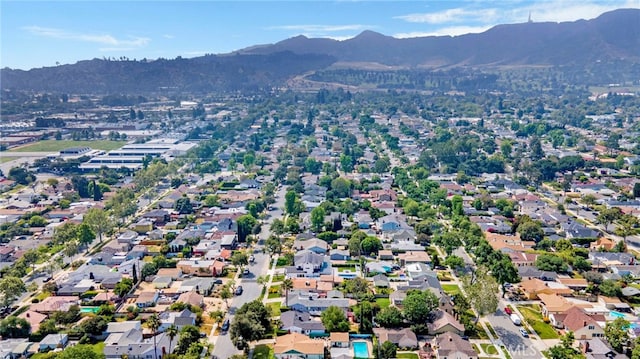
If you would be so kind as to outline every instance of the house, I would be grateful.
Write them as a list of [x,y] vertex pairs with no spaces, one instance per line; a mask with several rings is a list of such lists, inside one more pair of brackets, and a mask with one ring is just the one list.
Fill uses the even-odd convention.
[[565,234],[568,239],[581,238],[593,238],[595,239],[599,237],[599,232],[589,228],[577,222],[571,221],[570,222],[561,224],[561,227]]
[[329,253],[330,260],[334,261],[346,261],[351,259],[350,253],[348,250],[332,249]]
[[125,332],[110,334],[105,341],[104,351],[105,359],[120,359],[124,357],[144,359],[160,359],[166,355],[172,353],[177,344],[177,340],[171,341],[170,337],[165,333],[157,334],[155,340],[156,345],[154,348],[154,337],[144,339],[142,331],[138,329],[131,329]]
[[557,285],[560,283],[552,282],[545,282],[541,280],[536,278],[524,280],[518,285],[524,294],[525,298],[529,300],[534,300],[539,298],[539,294],[546,294],[571,295],[573,291],[570,289],[560,285]]
[[543,317],[548,317],[552,314],[558,314],[566,312],[569,309],[575,305],[570,302],[565,298],[561,296],[554,294],[544,294],[540,293],[538,296],[541,302],[542,306],[542,313]]
[[145,219],[140,219],[140,220],[131,226],[131,229],[136,232],[140,234],[143,234],[149,232],[153,230],[153,223],[151,220]]
[[421,263],[425,264],[431,268],[431,259],[429,255],[426,251],[407,251],[409,252],[402,253],[397,256],[400,261],[400,266],[404,266],[411,263]]
[[590,251],[597,251],[599,250],[610,251],[615,247],[616,243],[613,239],[608,238],[604,237],[599,237],[595,242],[591,242],[589,247]]
[[572,331],[577,340],[586,340],[604,336],[604,329],[599,325],[594,317],[586,314],[582,309],[574,306],[564,313],[564,319],[562,322],[562,328],[568,331]]
[[142,291],[138,296],[138,298],[136,298],[135,303],[139,308],[145,308],[154,306],[157,302],[159,297],[159,291]]
[[458,359],[478,359],[478,355],[473,348],[470,342],[461,338],[459,335],[447,332],[434,338],[432,342],[432,346],[435,350],[436,354],[436,358],[449,359],[453,358]]
[[123,333],[133,329],[137,330],[141,330],[141,321],[124,321],[122,322],[110,322],[107,324],[107,328],[104,333],[108,335],[115,333]]
[[315,238],[304,240],[295,240],[293,244],[293,249],[300,251],[305,250],[309,250],[315,253],[323,255],[326,254],[329,246],[325,241]]
[[626,355],[615,352],[608,344],[604,339],[598,337],[588,340],[583,340],[579,341],[580,351],[585,355],[586,359],[621,359],[628,358]]
[[379,260],[394,260],[395,257],[394,256],[392,251],[390,250],[381,250],[378,252],[378,256]]
[[71,306],[75,305],[79,305],[81,299],[77,296],[54,296],[46,298],[39,303],[35,303],[30,306],[30,310],[42,313],[51,313],[55,311],[68,311]]
[[[314,276],[314,273],[317,273],[321,271],[325,265],[325,259],[324,255],[317,254],[309,250],[302,250],[295,254],[294,259],[295,269],[302,271],[303,276]],[[284,270],[288,275],[289,271],[289,267]]]
[[371,278],[371,279],[375,287],[385,288],[389,288],[389,278],[386,276],[382,274],[378,274]]
[[438,335],[447,332],[454,333],[459,335],[463,335],[465,330],[464,326],[452,315],[444,311],[440,310],[436,310],[433,316],[434,317],[432,322],[428,324],[429,332],[430,335]]
[[331,343],[331,347],[340,348],[348,348],[350,344],[349,333],[347,332],[331,332],[329,338]]
[[312,339],[305,335],[294,333],[289,334],[277,337],[276,341],[273,348],[275,358],[280,359],[306,358],[307,359],[324,359],[324,342]]
[[170,214],[167,210],[161,209],[155,209],[157,210],[152,210],[145,213],[141,216],[142,218],[147,219],[151,221],[157,226],[162,226],[170,220]]
[[378,337],[378,342],[383,343],[389,341],[395,344],[400,348],[408,348],[413,349],[418,347],[418,340],[416,334],[412,330],[408,328],[400,329],[396,329],[374,328],[373,330],[375,335]]
[[325,328],[320,320],[314,320],[309,313],[292,310],[281,314],[280,319],[282,324],[281,329],[289,331],[289,333],[296,333],[308,335],[321,335],[325,333]]
[[30,325],[30,333],[33,333],[38,331],[40,325],[43,321],[47,319],[47,315],[43,314],[37,312],[32,310],[29,310],[17,316],[20,318],[25,319]]
[[172,325],[178,328],[179,330],[186,326],[191,325],[195,325],[196,321],[196,314],[187,309],[185,309],[179,312],[162,312],[159,317],[160,317],[160,326],[158,329],[159,332],[163,332]]
[[64,349],[68,342],[68,334],[49,334],[40,341],[38,350],[41,352],[46,352],[52,350],[59,349],[57,348]]
[[0,341],[0,359],[15,359],[26,358],[33,354],[31,347],[34,343],[28,341],[28,339],[4,339]]
[[324,298],[319,297],[316,293],[310,293],[290,291],[287,301],[289,307],[293,310],[303,312],[307,312],[314,316],[318,316],[330,306],[336,306],[342,309],[346,313],[349,306],[349,300],[344,298],[332,298],[328,297]]
[[204,305],[204,296],[200,294],[195,291],[190,291],[182,293],[179,297],[178,296],[177,302],[181,302],[187,304],[189,304],[196,307],[203,307]]

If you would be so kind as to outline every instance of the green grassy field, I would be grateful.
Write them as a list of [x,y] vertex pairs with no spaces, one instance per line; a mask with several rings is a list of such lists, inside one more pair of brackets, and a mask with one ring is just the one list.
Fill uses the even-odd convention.
[[54,140],[44,140],[35,143],[26,145],[22,147],[9,150],[9,152],[56,152],[68,148],[85,146],[93,149],[109,151],[122,147],[127,141],[111,141],[107,140],[85,141],[61,140],[60,141]]
[[253,356],[251,357],[258,359],[271,359],[273,356],[273,348],[267,345],[261,344],[260,345],[256,345],[253,352]]
[[388,298],[376,298],[375,300],[378,305],[379,305],[381,309],[386,308],[390,306],[390,299]]
[[271,314],[273,318],[273,316],[277,316],[279,317],[281,313],[280,306],[281,308],[282,303],[278,302],[269,302],[265,305],[270,308],[271,308]]
[[531,327],[538,335],[542,339],[555,339],[559,338],[559,336],[555,329],[549,324],[544,322],[540,311],[530,307],[524,306],[518,306],[518,309],[528,323]]
[[455,295],[460,293],[461,291],[459,286],[455,284],[442,284],[442,288],[444,292],[450,295]]
[[401,353],[397,353],[396,358],[411,359],[417,359],[419,358],[418,354],[411,352],[399,352]]

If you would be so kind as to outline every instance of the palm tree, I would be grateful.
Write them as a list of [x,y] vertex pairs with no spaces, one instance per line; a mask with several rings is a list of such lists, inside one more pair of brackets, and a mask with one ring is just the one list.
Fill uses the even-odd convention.
[[148,326],[152,331],[154,342],[154,359],[158,359],[157,354],[156,336],[157,330],[160,326],[160,320],[157,314],[154,313],[152,316],[147,319],[147,324]]
[[172,343],[173,339],[177,336],[178,332],[178,328],[174,325],[172,324],[167,328],[166,332],[169,337],[170,341],[169,342],[169,354],[171,353],[172,349]]
[[224,300],[226,305],[227,310],[229,309],[229,305],[228,300],[229,299],[232,297],[232,292],[229,285],[227,284],[222,287],[220,293],[220,298]]
[[285,291],[285,306],[289,307],[288,306],[288,291],[293,288],[293,283],[291,279],[290,278],[286,278],[282,283],[282,287]]

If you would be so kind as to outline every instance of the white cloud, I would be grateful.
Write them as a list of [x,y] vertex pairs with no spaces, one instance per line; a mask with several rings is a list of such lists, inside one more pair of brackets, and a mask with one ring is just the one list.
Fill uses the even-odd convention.
[[413,23],[419,23],[440,24],[475,21],[486,22],[496,21],[498,15],[498,10],[493,8],[472,10],[474,9],[455,8],[439,11],[441,12],[421,13],[416,13],[394,17],[394,19],[398,19]]
[[267,30],[280,30],[297,31],[306,33],[329,32],[352,31],[362,30],[367,29],[373,28],[373,26],[363,25],[359,24],[341,25],[320,25],[308,24],[306,25],[285,25],[268,27]]
[[417,37],[438,36],[457,36],[465,34],[474,33],[480,33],[488,30],[492,26],[479,26],[475,27],[471,26],[453,26],[451,27],[446,27],[438,29],[431,31],[420,32],[420,31],[415,32],[401,33],[394,34],[393,37],[398,38],[413,38]]
[[108,34],[93,34],[77,33],[55,28],[49,28],[37,26],[28,26],[23,28],[25,30],[35,35],[57,39],[68,40],[96,43],[110,46],[114,48],[119,47],[141,47],[147,45],[151,40],[145,37],[140,37],[130,36],[126,39],[120,39]]
[[412,23],[423,23],[435,25],[460,23],[473,24],[519,23],[527,21],[530,12],[534,22],[560,22],[594,18],[605,12],[624,7],[640,8],[640,1],[615,1],[605,2],[592,0],[579,2],[573,1],[543,1],[533,4],[529,3],[525,6],[504,7],[500,9],[494,8],[479,9],[475,8],[453,8],[437,12],[421,13],[415,13],[393,17],[393,18]]
[[99,48],[99,51],[102,52],[120,52],[131,51],[136,50],[136,48],[130,47],[107,47],[105,48]]
[[163,34],[162,36],[167,39],[174,39],[175,37],[174,35],[168,34]]

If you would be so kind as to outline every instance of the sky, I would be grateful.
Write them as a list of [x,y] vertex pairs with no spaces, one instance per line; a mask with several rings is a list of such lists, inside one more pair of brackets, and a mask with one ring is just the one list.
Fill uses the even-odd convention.
[[498,24],[527,22],[530,13],[533,22],[551,21],[556,22],[595,18],[604,12],[620,8],[640,8],[640,0],[477,0],[403,1],[361,0],[313,1],[309,0],[287,1],[221,1],[211,0],[189,1],[130,1],[114,0],[108,1],[0,0],[0,68],[28,69],[66,64],[95,58],[170,59],[180,56],[187,58],[211,54],[227,53],[254,45],[274,43],[295,36],[322,37],[344,40],[355,36],[367,29],[398,38],[439,35],[457,35],[482,32]]

